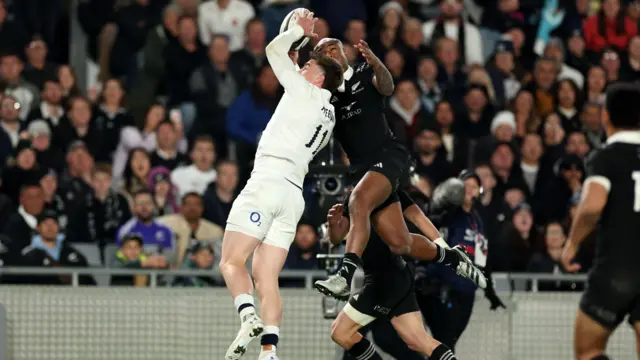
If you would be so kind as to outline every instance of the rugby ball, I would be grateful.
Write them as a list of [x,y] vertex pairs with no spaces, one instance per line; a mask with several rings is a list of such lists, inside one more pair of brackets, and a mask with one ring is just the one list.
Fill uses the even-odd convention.
[[[302,16],[307,16],[311,13],[308,9],[304,8],[298,8],[293,10],[286,16],[281,25],[280,30],[280,34],[294,27],[297,23],[298,18]],[[303,47],[309,42],[310,38],[309,36],[304,36],[293,43],[291,47],[290,51],[298,51]]]

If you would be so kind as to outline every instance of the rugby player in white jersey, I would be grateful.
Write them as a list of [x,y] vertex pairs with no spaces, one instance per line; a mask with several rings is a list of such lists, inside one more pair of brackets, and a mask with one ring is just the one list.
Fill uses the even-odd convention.
[[[331,93],[339,87],[343,80],[342,69],[336,60],[323,55],[315,55],[299,70],[292,60],[297,58],[297,53],[290,53],[291,45],[304,36],[315,37],[313,26],[316,20],[312,13],[298,17],[296,26],[280,34],[266,48],[266,57],[285,92],[260,139],[251,176],[247,184],[233,204],[228,220],[223,241],[220,268],[241,320],[241,327],[224,358],[228,360],[239,359],[245,352],[250,341],[262,334],[262,349],[258,360],[276,360],[276,348],[282,311],[282,300],[279,293],[278,278],[295,235],[296,227],[304,209],[302,186],[310,161],[329,141],[335,122],[334,108],[330,103]],[[252,280],[245,265],[248,258],[253,253],[252,273],[260,304],[260,316],[255,312]]]

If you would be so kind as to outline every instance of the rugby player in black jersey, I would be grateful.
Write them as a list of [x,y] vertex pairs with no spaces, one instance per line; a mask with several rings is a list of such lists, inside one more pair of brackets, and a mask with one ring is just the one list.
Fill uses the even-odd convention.
[[[362,264],[365,275],[365,283],[361,290],[353,296],[332,324],[331,336],[333,340],[355,358],[361,360],[382,360],[371,343],[357,331],[378,318],[390,321],[396,331],[409,348],[425,355],[434,360],[455,360],[456,358],[447,346],[434,339],[426,332],[415,294],[414,283],[414,273],[411,265],[406,263],[402,257],[393,253],[374,230],[362,256]],[[347,235],[350,226],[348,200],[344,205],[340,204],[332,207],[328,214],[328,229],[330,241],[334,244],[340,243]],[[400,205],[405,215],[425,233],[438,234],[437,230],[406,192],[398,192],[399,204],[396,199],[388,199],[386,203]]]
[[583,186],[582,196],[572,228],[563,252],[562,259],[565,268],[570,271],[579,271],[580,265],[573,262],[582,241],[593,231],[597,231],[597,240],[596,258],[588,279],[588,287],[582,297],[576,319],[574,343],[576,360],[606,360],[605,349],[609,337],[615,329],[626,318],[636,331],[638,355],[640,355],[640,263],[636,251],[640,237],[640,113],[634,105],[640,104],[640,89],[637,84],[615,84],[607,92],[603,121],[608,138],[605,146],[591,155],[586,164],[586,179]]
[[394,87],[392,76],[381,61],[373,53],[364,40],[355,46],[366,61],[351,67],[345,55],[342,43],[338,39],[324,38],[315,46],[315,52],[332,57],[342,65],[344,72],[344,83],[333,95],[331,101],[336,111],[335,135],[345,151],[350,161],[350,181],[355,187],[349,198],[350,231],[348,236],[345,255],[340,270],[326,280],[316,281],[315,286],[319,291],[341,299],[348,298],[353,274],[361,263],[360,259],[369,239],[371,225],[395,254],[408,255],[423,260],[435,259],[456,269],[459,274],[473,280],[483,289],[486,285],[486,280],[482,274],[477,274],[471,262],[461,248],[448,249],[440,246],[419,235],[411,236],[405,224],[400,204],[396,200],[387,206],[381,206],[386,200],[397,196],[396,192],[401,186],[401,179],[409,178],[410,156],[405,147],[398,142],[389,127],[384,114],[385,98],[393,93]]

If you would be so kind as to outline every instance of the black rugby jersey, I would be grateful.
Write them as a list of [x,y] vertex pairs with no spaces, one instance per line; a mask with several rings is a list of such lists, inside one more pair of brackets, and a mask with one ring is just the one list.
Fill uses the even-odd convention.
[[374,74],[372,67],[364,62],[349,68],[344,74],[345,82],[344,91],[335,91],[330,101],[334,105],[336,114],[335,136],[342,146],[352,164],[363,164],[388,144],[395,141],[395,137],[389,127],[384,113],[385,103],[385,96],[379,93],[372,81]]
[[640,261],[638,255],[638,244],[640,244],[640,132],[626,131],[616,133],[609,138],[605,147],[595,152],[587,159],[586,168],[587,181],[595,181],[609,189],[607,203],[601,215],[597,229],[595,267],[599,268],[627,270],[632,269],[640,270]]

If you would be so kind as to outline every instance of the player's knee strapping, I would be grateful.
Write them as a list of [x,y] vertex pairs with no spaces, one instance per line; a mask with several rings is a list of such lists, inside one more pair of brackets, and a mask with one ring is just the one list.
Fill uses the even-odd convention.
[[442,344],[441,344],[437,347],[436,347],[429,358],[431,360],[457,360],[457,359],[453,353],[446,345]]
[[363,337],[359,342],[352,346],[347,352],[358,360],[382,360],[382,359],[373,346],[367,339]]

